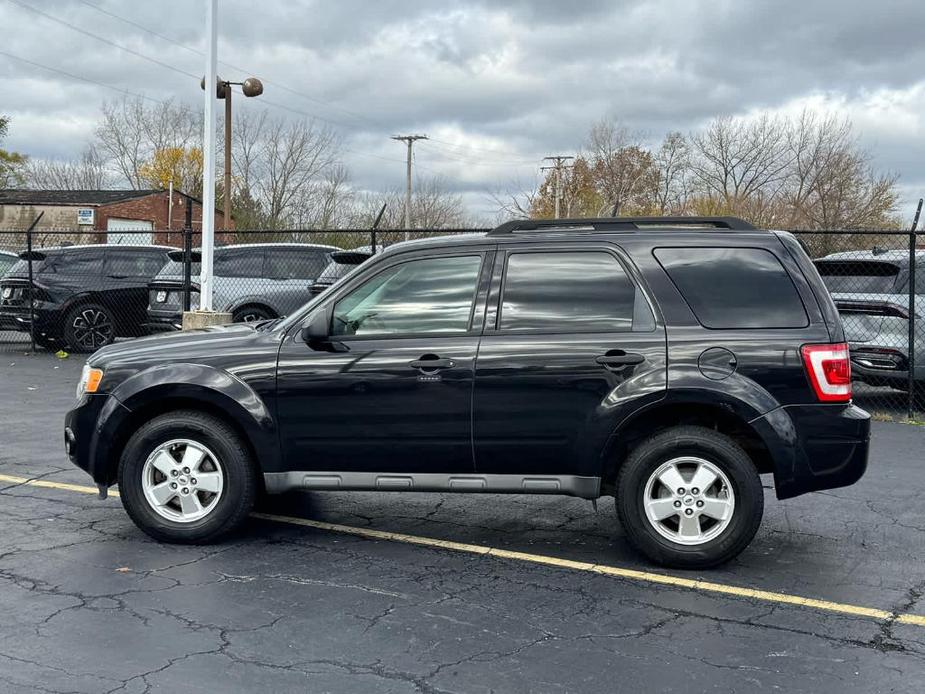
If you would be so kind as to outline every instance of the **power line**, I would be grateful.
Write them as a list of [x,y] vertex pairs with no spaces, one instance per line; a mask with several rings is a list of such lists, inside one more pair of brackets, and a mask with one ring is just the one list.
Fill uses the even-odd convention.
[[119,87],[104,83],[94,79],[85,77],[57,68],[46,65],[0,50],[0,55],[46,70],[53,72],[58,73],[73,79],[93,84],[125,94],[134,96],[163,105],[167,105],[167,102],[143,94]]
[[22,8],[40,15],[49,20],[85,35],[164,68],[194,79],[200,79],[196,75],[187,71],[146,55],[128,47],[124,46],[92,32],[82,29],[67,22],[48,13],[26,4],[18,0],[6,0],[9,2]]

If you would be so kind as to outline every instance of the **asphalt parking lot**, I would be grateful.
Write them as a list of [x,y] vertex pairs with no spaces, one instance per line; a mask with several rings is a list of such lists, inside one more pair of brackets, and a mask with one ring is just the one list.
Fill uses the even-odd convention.
[[609,498],[596,510],[584,500],[551,497],[318,493],[271,499],[239,538],[210,548],[158,545],[134,528],[114,496],[103,502],[88,491],[89,478],[69,466],[63,453],[61,423],[72,397],[83,359],[4,352],[0,360],[4,396],[0,402],[0,691],[5,692],[466,692],[703,691],[908,692],[925,690],[925,517],[922,506],[925,427],[877,422],[869,474],[855,486],[778,503],[769,488],[764,523],[751,547],[732,564],[702,574],[657,570],[638,558],[626,544]]

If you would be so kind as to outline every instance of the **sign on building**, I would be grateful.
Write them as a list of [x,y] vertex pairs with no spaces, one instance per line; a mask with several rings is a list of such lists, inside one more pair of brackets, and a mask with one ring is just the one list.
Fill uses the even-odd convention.
[[92,208],[78,208],[77,213],[77,221],[78,225],[87,225],[94,226],[94,214],[95,210]]

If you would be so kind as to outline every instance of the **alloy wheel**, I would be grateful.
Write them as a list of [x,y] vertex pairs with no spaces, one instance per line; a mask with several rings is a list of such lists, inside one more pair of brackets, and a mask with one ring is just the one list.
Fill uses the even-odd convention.
[[158,446],[148,457],[142,471],[142,489],[146,500],[153,511],[165,519],[181,523],[191,523],[203,518],[213,511],[221,498],[224,486],[224,474],[216,456],[201,443],[188,439],[174,439]]
[[645,486],[643,503],[646,517],[653,528],[663,537],[675,543],[694,546],[706,543],[717,537],[729,526],[735,511],[735,496],[729,478],[716,464],[698,457],[686,456],[672,459],[662,464],[651,474]]
[[79,347],[89,350],[95,350],[111,342],[114,330],[112,321],[104,311],[94,308],[87,308],[80,311],[73,320],[72,324],[73,336]]

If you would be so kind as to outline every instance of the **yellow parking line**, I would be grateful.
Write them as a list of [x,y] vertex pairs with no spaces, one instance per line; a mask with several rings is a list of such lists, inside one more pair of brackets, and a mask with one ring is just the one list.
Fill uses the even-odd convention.
[[[664,574],[522,552],[393,532],[338,524],[301,518],[254,512],[251,517],[259,519],[372,539],[389,541],[544,565],[565,569],[594,573],[639,582],[664,585],[706,593],[721,594],[871,619],[925,627],[925,615],[892,612],[885,610],[792,595]],[[90,494],[98,493],[94,487],[0,474],[0,482]],[[118,496],[118,492],[110,491],[111,495]]]

